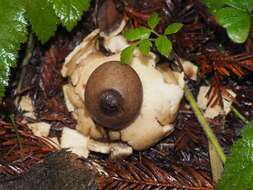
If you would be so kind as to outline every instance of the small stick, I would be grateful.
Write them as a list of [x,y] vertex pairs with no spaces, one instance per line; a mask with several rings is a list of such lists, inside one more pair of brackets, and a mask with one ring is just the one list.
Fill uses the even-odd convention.
[[14,128],[16,134],[17,140],[21,153],[22,156],[23,153],[22,152],[23,148],[22,143],[22,139],[19,134],[18,131],[18,127],[17,129],[16,122],[14,116],[15,115],[10,115],[10,119],[12,123],[12,125]]
[[190,104],[194,112],[194,113],[202,127],[203,127],[203,129],[208,138],[215,148],[219,156],[223,162],[224,164],[226,160],[226,157],[221,146],[218,141],[215,135],[210,127],[203,114],[198,106],[196,101],[188,86],[187,87],[187,83],[184,88],[184,93],[186,98]]
[[233,106],[231,106],[231,109],[234,114],[245,124],[248,124],[250,122],[245,118],[247,117],[245,117]]

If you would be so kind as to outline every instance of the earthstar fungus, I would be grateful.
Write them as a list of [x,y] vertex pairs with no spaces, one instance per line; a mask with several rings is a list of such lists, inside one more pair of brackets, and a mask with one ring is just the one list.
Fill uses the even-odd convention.
[[[184,79],[184,74],[174,72],[166,65],[156,65],[158,60],[156,55],[151,52],[148,56],[144,56],[136,49],[133,58],[129,65],[124,65],[120,63],[120,54],[123,49],[129,45],[126,41],[120,34],[115,36],[108,37],[108,46],[116,50],[113,55],[107,56],[102,53],[98,47],[99,30],[95,30],[83,40],[83,42],[74,49],[65,60],[62,70],[62,75],[69,78],[69,82],[63,88],[63,90],[67,107],[77,121],[77,125],[76,130],[88,138],[93,145],[89,146],[92,151],[104,153],[113,153],[114,148],[109,148],[111,145],[120,147],[124,144],[136,150],[143,150],[151,146],[170,134],[174,129],[173,125],[183,94]],[[118,148],[117,158],[124,151]],[[130,154],[130,149],[125,149]],[[107,147],[106,152],[103,147]]]
[[[59,148],[67,148],[81,157],[88,157],[91,152],[98,152],[104,154],[109,154],[112,158],[128,156],[133,153],[133,150],[143,150],[148,148],[167,136],[174,130],[174,122],[183,96],[184,78],[184,73],[173,72],[167,64],[157,64],[158,60],[158,56],[151,52],[148,56],[144,56],[137,50],[134,51],[133,57],[129,65],[124,65],[120,63],[120,52],[129,45],[122,35],[115,33],[106,37],[106,46],[112,54],[108,56],[104,55],[98,47],[98,43],[101,31],[97,28],[87,36],[65,59],[61,72],[63,77],[68,79],[66,84],[62,86],[66,106],[68,110],[77,122],[76,129],[71,129],[65,126],[60,140],[54,139]],[[42,125],[38,123],[36,130],[39,131]],[[32,115],[33,110],[29,109],[29,115]]]

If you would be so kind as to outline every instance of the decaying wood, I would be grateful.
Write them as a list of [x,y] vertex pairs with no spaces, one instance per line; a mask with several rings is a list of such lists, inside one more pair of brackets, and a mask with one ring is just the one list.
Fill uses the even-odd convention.
[[95,175],[84,161],[78,159],[76,156],[64,151],[53,153],[49,154],[43,161],[33,166],[26,175],[12,176],[9,175],[4,177],[0,175],[0,189],[3,190],[58,190],[96,190],[97,188],[96,186]]

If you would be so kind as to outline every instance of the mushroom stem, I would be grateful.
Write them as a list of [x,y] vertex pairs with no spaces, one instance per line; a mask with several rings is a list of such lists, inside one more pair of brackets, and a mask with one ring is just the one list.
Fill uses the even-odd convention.
[[184,90],[185,96],[187,100],[190,104],[193,110],[193,111],[199,122],[202,126],[204,131],[208,138],[215,148],[218,154],[223,162],[224,164],[226,160],[226,157],[221,146],[218,141],[215,135],[210,127],[203,114],[198,106],[196,101],[188,86],[186,85],[185,84]]
[[102,112],[108,115],[112,115],[118,113],[121,109],[122,111],[122,105],[123,99],[120,93],[117,91],[113,89],[108,89],[103,91],[100,96],[100,108]]

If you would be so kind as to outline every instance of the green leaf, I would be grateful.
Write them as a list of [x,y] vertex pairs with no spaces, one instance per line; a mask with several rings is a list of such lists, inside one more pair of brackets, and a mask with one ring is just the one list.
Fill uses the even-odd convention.
[[241,138],[235,142],[232,148],[231,152],[232,152],[230,157],[226,161],[223,174],[218,184],[218,189],[221,190],[248,190],[252,189],[253,185],[253,122],[252,122],[246,126],[242,129]]
[[216,10],[222,8],[225,4],[225,0],[204,0],[205,5],[211,10]]
[[58,17],[63,25],[64,26],[66,27],[68,31],[71,31],[76,24],[80,19],[82,15],[83,12],[88,10],[90,5],[90,1],[92,0],[48,0],[51,4],[55,12],[55,13]]
[[226,28],[228,35],[232,40],[233,41],[237,43],[243,43],[246,41],[250,31],[251,23],[251,18],[249,14],[238,9],[233,8],[229,7],[219,9],[215,15],[220,25]]
[[151,33],[150,29],[143,27],[138,27],[140,28],[130,29],[123,33],[124,36],[127,40],[132,41],[138,40],[147,39],[149,38]]
[[243,11],[246,11],[251,12],[253,9],[253,1],[251,0],[204,0],[204,2],[208,8],[212,10],[216,10],[221,8],[227,5],[234,8],[239,9]]
[[10,68],[15,66],[18,55],[18,51],[21,43],[26,40],[27,32],[27,24],[26,16],[30,22],[32,26],[32,30],[38,37],[41,42],[44,43],[52,36],[56,30],[58,22],[58,16],[63,25],[70,31],[81,17],[83,11],[87,11],[89,7],[90,0],[10,0],[0,0],[0,101],[4,93],[4,87],[8,85],[8,80],[10,72]]
[[130,45],[130,46],[124,49],[121,53],[121,63],[126,64],[128,64],[131,60],[133,56],[133,53],[136,47],[136,45]]
[[183,24],[181,23],[174,23],[169,25],[168,25],[166,29],[165,30],[164,34],[167,35],[173,34],[178,32],[183,26]]
[[10,72],[10,68],[16,66],[16,60],[18,56],[18,51],[20,47],[20,43],[24,42],[27,37],[27,22],[25,18],[25,10],[20,0],[0,0],[0,101],[4,94],[4,87],[8,85],[9,78]]
[[140,41],[139,45],[139,49],[143,55],[147,56],[149,54],[152,44],[152,42],[150,40],[146,39],[141,41]]
[[152,14],[148,20],[148,26],[152,29],[154,29],[159,23],[160,19],[158,13],[157,14],[156,12]]
[[239,9],[243,11],[251,12],[253,9],[253,1],[251,0],[225,0],[226,4],[234,8]]
[[166,57],[168,57],[172,49],[172,44],[170,40],[165,36],[160,36],[155,40],[155,44],[157,49],[161,54],[162,55]]
[[26,2],[27,14],[28,18],[31,23],[32,27],[32,29],[36,34],[41,42],[44,43],[53,35],[56,30],[57,26],[58,20],[50,3],[46,0],[25,0]]

